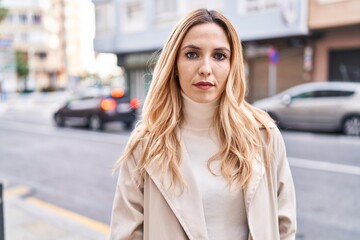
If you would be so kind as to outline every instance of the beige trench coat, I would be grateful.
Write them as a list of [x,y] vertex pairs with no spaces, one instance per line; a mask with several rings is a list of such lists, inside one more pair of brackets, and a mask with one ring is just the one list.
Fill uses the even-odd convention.
[[[138,153],[134,153],[134,158],[124,162],[120,168],[119,176],[114,201],[111,225],[111,240],[135,239],[156,240],[206,240],[208,237],[200,191],[197,186],[189,161],[182,161],[181,167],[187,186],[184,192],[180,195],[176,195],[166,187],[169,183],[168,178],[161,182],[161,176],[149,165],[144,183],[141,187],[137,187],[132,175]],[[250,233],[249,240],[291,240],[295,239],[296,225],[296,211],[294,186],[285,150],[284,142],[278,129],[273,127],[274,153],[271,168],[272,183],[269,184],[264,164],[261,157],[254,159],[252,177],[248,188],[244,193],[246,211]],[[185,151],[182,158],[187,158]]]

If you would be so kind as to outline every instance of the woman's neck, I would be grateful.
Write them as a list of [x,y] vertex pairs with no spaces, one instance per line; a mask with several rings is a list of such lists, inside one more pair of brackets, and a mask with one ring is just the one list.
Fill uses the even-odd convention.
[[207,103],[199,103],[192,100],[182,92],[183,109],[184,119],[184,127],[186,128],[197,129],[201,130],[202,129],[206,129],[210,128],[213,124],[214,116],[216,110],[219,104],[219,100],[217,99],[211,102]]

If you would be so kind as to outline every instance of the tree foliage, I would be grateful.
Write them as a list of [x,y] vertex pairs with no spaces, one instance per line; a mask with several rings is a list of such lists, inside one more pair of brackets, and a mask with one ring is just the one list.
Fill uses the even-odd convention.
[[1,7],[0,8],[0,22],[5,19],[6,15],[7,17],[8,9]]
[[19,78],[27,78],[28,74],[29,74],[29,70],[28,61],[27,53],[23,52],[16,52],[16,71]]

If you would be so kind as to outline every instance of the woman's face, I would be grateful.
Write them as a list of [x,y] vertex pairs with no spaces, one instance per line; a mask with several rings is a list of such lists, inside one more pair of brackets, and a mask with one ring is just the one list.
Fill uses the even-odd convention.
[[204,103],[210,102],[220,97],[225,88],[230,69],[230,44],[224,31],[221,27],[214,23],[204,23],[194,26],[189,30],[184,39],[179,50],[177,60],[177,71],[181,88],[185,95],[187,96],[195,102]]

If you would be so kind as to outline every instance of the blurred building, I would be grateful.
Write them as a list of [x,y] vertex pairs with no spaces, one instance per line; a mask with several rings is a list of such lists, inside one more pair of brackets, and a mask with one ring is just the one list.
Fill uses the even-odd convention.
[[[82,29],[81,22],[79,18],[81,10],[81,0],[2,0],[1,5],[9,10],[6,19],[0,25],[0,34],[1,38],[11,39],[11,48],[17,52],[21,52],[27,59],[30,72],[28,78],[27,87],[33,90],[50,90],[66,88],[71,80],[76,79],[84,73],[84,64],[82,58],[81,35]],[[17,90],[23,90],[24,87],[21,80],[17,79]]]
[[[354,0],[308,0],[201,0],[197,1],[183,0],[92,0],[95,5],[96,17],[96,31],[94,45],[96,52],[109,52],[117,54],[118,64],[124,68],[132,95],[144,100],[151,78],[150,69],[154,52],[161,49],[175,23],[191,9],[202,7],[218,10],[224,13],[235,26],[244,46],[244,53],[246,61],[247,77],[249,87],[248,100],[251,101],[272,95],[294,85],[310,81],[325,81],[330,80],[328,73],[324,73],[324,59],[319,58],[318,54],[323,54],[322,41],[330,41],[331,36],[336,35],[338,39],[349,37],[338,35],[328,27],[346,25],[346,29],[351,25],[349,31],[356,31],[358,27],[356,9],[352,17],[343,16],[343,20],[327,12],[322,15],[323,21],[318,22],[317,14],[322,13],[324,6],[339,5],[344,4],[344,10],[351,5],[358,7],[360,1]],[[324,21],[330,17],[333,25],[324,25]]]
[[311,0],[309,8],[309,27],[311,31],[312,43],[314,54],[314,60],[312,78],[315,81],[321,81],[326,80],[333,81],[335,80],[360,82],[360,0],[339,0],[335,1],[325,0]]

